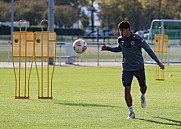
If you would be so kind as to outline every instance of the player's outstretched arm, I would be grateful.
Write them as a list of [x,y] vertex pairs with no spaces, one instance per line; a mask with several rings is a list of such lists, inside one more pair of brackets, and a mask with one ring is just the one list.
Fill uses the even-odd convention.
[[105,51],[116,52],[122,52],[122,50],[120,46],[121,45],[119,45],[115,47],[110,47],[104,44],[101,46],[101,51]]

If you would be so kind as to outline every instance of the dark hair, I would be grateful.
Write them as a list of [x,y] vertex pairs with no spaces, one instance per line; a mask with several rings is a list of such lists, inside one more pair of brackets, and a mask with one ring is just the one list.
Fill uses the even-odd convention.
[[118,24],[118,29],[124,28],[122,29],[128,29],[129,28],[130,30],[130,23],[127,21],[123,21]]

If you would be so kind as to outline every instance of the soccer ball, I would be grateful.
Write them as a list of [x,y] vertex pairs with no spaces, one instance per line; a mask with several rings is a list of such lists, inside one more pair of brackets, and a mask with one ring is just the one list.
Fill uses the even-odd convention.
[[87,47],[87,43],[83,40],[82,39],[78,39],[74,41],[73,44],[73,49],[76,53],[80,54],[86,51]]

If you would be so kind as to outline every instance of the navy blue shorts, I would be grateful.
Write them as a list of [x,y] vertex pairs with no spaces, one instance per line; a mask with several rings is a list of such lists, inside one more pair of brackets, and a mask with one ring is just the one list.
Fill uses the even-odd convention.
[[124,87],[127,86],[131,86],[134,75],[136,77],[140,86],[145,86],[146,85],[145,70],[143,69],[135,71],[123,71],[122,74],[122,83]]

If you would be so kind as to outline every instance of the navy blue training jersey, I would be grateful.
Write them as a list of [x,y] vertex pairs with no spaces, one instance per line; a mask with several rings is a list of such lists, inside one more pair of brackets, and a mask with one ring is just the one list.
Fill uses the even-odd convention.
[[160,62],[155,54],[149,46],[145,41],[145,40],[141,38],[141,37],[136,34],[133,34],[131,33],[130,37],[121,37],[123,36],[118,37],[117,42],[118,42],[118,46],[113,48],[108,46],[107,49],[108,51],[115,52],[122,52],[123,56],[122,63],[124,72],[125,71],[132,71],[139,70],[144,68],[144,60],[142,54],[142,47],[150,56],[157,64],[161,64],[161,62]]

